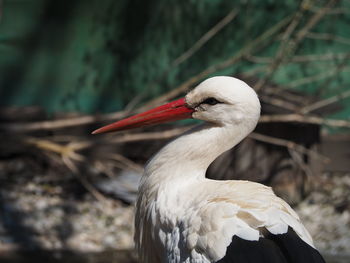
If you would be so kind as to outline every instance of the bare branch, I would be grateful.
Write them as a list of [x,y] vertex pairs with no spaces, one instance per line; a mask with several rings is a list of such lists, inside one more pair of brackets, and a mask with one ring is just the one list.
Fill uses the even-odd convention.
[[344,99],[348,97],[350,97],[350,90],[347,90],[347,91],[329,98],[318,101],[310,105],[306,106],[299,111],[303,114],[305,114],[311,112],[324,107],[331,104]]
[[176,59],[175,59],[171,65],[171,67],[175,67],[187,60],[189,58],[195,53],[206,43],[214,36],[219,32],[228,24],[235,18],[238,12],[236,9],[232,9],[226,16],[207,32],[190,48],[186,51],[180,56]]
[[78,179],[83,186],[87,189],[89,193],[97,199],[95,200],[97,200],[102,203],[105,204],[107,203],[107,200],[104,195],[99,192],[87,179],[78,172],[74,172],[74,174]]
[[278,138],[265,135],[253,132],[248,136],[252,139],[280,146],[286,147],[289,149],[291,149],[301,153],[311,155],[319,159],[322,159],[322,161],[327,162],[329,161],[329,158],[323,156],[317,152],[311,150],[304,147],[304,146],[294,143],[294,142]]
[[141,166],[131,160],[120,154],[115,153],[111,155],[110,154],[109,158],[115,161],[117,161],[121,163],[126,167],[130,169],[139,173],[142,173],[143,169]]
[[[346,14],[350,14],[350,9],[348,8],[341,7],[339,8],[332,8],[327,11],[327,15],[333,15]],[[314,7],[313,7],[309,7],[308,10],[314,12],[318,13],[320,8]]]
[[286,86],[286,87],[291,88],[295,88],[299,86],[307,84],[318,81],[324,79],[325,79],[340,73],[341,72],[348,72],[350,69],[350,67],[340,67],[342,68],[336,67],[338,68],[333,68],[327,71],[317,74],[311,76],[303,77],[305,78],[296,79],[295,81],[289,82]]
[[[321,61],[338,60],[346,58],[350,55],[349,53],[328,53],[324,54],[315,54],[303,55],[293,56],[293,58],[288,62],[291,63],[304,63],[308,62]],[[274,59],[270,57],[263,57],[253,56],[251,55],[246,57],[247,60],[252,62],[254,63],[258,63],[262,64],[271,63]]]
[[333,34],[323,33],[318,33],[310,32],[306,34],[307,39],[308,38],[320,40],[324,40],[328,41],[337,42],[343,44],[350,45],[350,39],[348,38],[343,37],[334,35]]
[[122,143],[139,141],[148,140],[153,140],[168,139],[181,134],[188,130],[189,129],[194,126],[184,126],[186,127],[175,128],[163,131],[155,132],[150,132],[134,133],[130,134],[126,133],[109,139],[109,143]]
[[125,111],[117,112],[94,116],[89,115],[87,116],[82,116],[71,118],[52,120],[44,121],[17,123],[0,124],[0,130],[10,131],[17,132],[26,132],[38,130],[50,130],[63,128],[76,126],[85,125],[100,121],[106,121],[110,120],[119,119],[125,117],[129,112]]
[[313,173],[309,166],[306,164],[302,157],[302,155],[299,151],[299,153],[295,150],[288,148],[288,151],[293,161],[304,171],[307,178],[311,178],[313,177]]
[[294,111],[298,109],[298,108],[296,105],[285,100],[280,99],[269,96],[263,95],[259,95],[260,99],[261,97],[262,102],[273,105],[278,106],[278,107],[292,111]]
[[350,121],[334,119],[327,119],[315,116],[305,116],[298,114],[283,114],[281,115],[265,115],[261,116],[259,122],[263,123],[268,122],[293,122],[304,123],[321,125],[325,125],[333,127],[337,127],[350,128]]

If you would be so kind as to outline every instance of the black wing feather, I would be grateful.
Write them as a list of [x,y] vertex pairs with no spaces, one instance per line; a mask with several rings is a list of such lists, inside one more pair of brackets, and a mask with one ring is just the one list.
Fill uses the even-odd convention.
[[290,228],[286,234],[278,235],[274,235],[270,234],[267,238],[273,241],[278,245],[285,256],[291,263],[298,262],[322,263],[325,263],[325,261],[317,250],[309,245],[305,242]]
[[292,263],[326,263],[318,251],[306,243],[290,228],[287,233],[279,235],[270,234],[265,237],[261,237],[258,241],[250,241],[242,239],[236,236],[234,236],[231,243],[227,249],[226,256],[216,263]]

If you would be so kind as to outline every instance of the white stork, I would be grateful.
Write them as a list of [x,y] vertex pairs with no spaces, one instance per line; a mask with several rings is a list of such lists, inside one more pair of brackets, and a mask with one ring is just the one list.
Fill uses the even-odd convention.
[[136,208],[135,225],[136,229],[135,240],[141,262],[154,263],[168,262],[174,263],[185,262],[198,263],[221,262],[258,262],[271,263],[284,262],[288,263],[301,262],[325,262],[314,246],[311,236],[300,221],[298,216],[287,203],[275,195],[271,188],[261,184],[247,181],[234,180],[220,181],[205,178],[207,168],[219,155],[233,147],[249,134],[256,127],[260,114],[260,103],[255,91],[242,81],[232,77],[219,76],[205,80],[183,98],[103,127],[93,132],[93,134],[128,129],[153,124],[188,118],[203,120],[204,124],[184,134],[166,145],[146,165],[139,189],[139,194]]

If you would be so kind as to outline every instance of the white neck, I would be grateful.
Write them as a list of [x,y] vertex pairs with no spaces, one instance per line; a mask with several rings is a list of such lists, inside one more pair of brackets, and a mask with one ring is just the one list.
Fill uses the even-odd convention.
[[241,124],[235,126],[231,125],[223,126],[219,126],[211,124],[205,124],[195,128],[169,143],[156,154],[150,161],[146,167],[142,184],[152,185],[153,191],[158,185],[160,188],[162,184],[173,180],[190,181],[197,178],[204,178],[208,166],[220,155],[233,147],[249,134],[255,128],[255,123],[252,125]]

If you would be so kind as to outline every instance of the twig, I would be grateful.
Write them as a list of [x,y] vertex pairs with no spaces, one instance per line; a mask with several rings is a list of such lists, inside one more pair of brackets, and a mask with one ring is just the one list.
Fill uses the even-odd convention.
[[263,102],[269,104],[274,105],[278,107],[292,111],[294,111],[298,109],[298,107],[294,104],[284,100],[280,99],[265,95],[259,95],[259,96],[262,101]]
[[350,121],[334,119],[327,119],[315,116],[305,116],[298,114],[284,114],[280,115],[265,115],[261,116],[259,122],[263,123],[268,122],[294,122],[312,124],[325,125],[333,127],[337,127],[350,128]]
[[88,191],[93,196],[100,202],[104,204],[107,204],[107,200],[104,195],[99,192],[89,181],[87,181],[85,177],[81,175],[79,171],[75,172],[72,173],[77,177],[80,182]]
[[[295,109],[296,109],[295,104],[301,104],[300,103],[303,101],[305,101],[305,95],[302,95],[294,93],[288,89],[287,89],[280,87],[272,87],[266,86],[263,93],[267,100],[268,101],[271,97],[272,99],[271,95],[282,95],[283,99],[286,99],[284,100],[280,100],[283,102],[287,101],[288,103],[292,102],[296,103],[294,104],[291,104],[294,110]],[[275,104],[270,103],[273,105]]]
[[184,126],[186,127],[175,128],[163,131],[155,132],[148,132],[138,133],[128,134],[128,133],[116,136],[116,137],[108,139],[109,143],[122,143],[139,141],[148,140],[156,140],[172,138],[173,137],[181,134],[194,126]]
[[73,160],[80,161],[84,160],[84,157],[76,152],[76,151],[81,150],[87,148],[91,146],[91,143],[87,142],[71,142],[65,145],[61,145],[48,140],[36,138],[30,138],[32,137],[25,139],[25,142],[29,144],[33,145],[40,149],[47,151],[50,151],[61,155],[62,158],[65,158]]
[[245,57],[245,59],[251,62],[255,63],[259,63],[263,64],[272,63],[273,59],[272,57],[264,57],[254,56],[249,54],[249,55]]
[[342,44],[350,45],[350,39],[344,37],[338,36],[332,34],[324,33],[318,33],[310,32],[306,34],[307,39],[308,38],[320,40],[324,40],[341,43]]
[[350,90],[349,90],[342,93],[329,98],[318,101],[310,105],[303,107],[300,111],[301,114],[305,114],[316,110],[324,107],[331,104],[344,99],[348,97],[350,97]]
[[[186,126],[181,128],[176,128],[159,132],[149,132],[134,134],[127,134],[121,137],[117,137],[113,140],[109,143],[121,143],[137,141],[144,140],[151,140],[168,139],[176,136],[194,127],[192,126]],[[249,136],[254,139],[257,140],[277,145],[286,147],[295,150],[299,152],[306,153],[322,159],[327,162],[329,159],[314,151],[308,149],[303,146],[290,141],[269,136],[256,133],[251,133]]]
[[303,146],[287,140],[269,136],[253,132],[248,136],[252,139],[280,146],[286,147],[293,150],[306,154],[311,155],[319,159],[321,159],[325,162],[329,162],[329,158],[326,157],[315,151],[308,149]]
[[[327,15],[333,15],[346,14],[350,14],[350,9],[348,8],[341,7],[339,8],[333,8],[327,11]],[[319,10],[319,8],[315,7],[309,7],[308,10],[314,12],[318,12]]]
[[87,116],[82,116],[71,118],[53,120],[32,122],[28,123],[26,122],[20,123],[16,123],[0,124],[0,130],[11,132],[26,132],[40,130],[50,130],[63,128],[76,126],[85,125],[100,121],[106,121],[110,120],[119,119],[125,117],[129,112],[125,111],[116,112],[101,115]]
[[120,154],[114,153],[110,155],[109,158],[115,161],[117,161],[121,163],[126,167],[133,170],[134,171],[140,173],[143,171],[143,168],[139,165],[122,155]]
[[327,54],[311,55],[304,55],[294,56],[291,62],[306,62],[319,61],[338,60],[346,58],[350,55],[350,53],[325,53]]
[[313,173],[309,166],[305,163],[302,157],[302,155],[295,150],[288,148],[288,151],[290,155],[292,160],[303,170],[305,174],[307,179],[311,179],[313,177]]
[[266,68],[263,64],[263,66],[257,66],[253,68],[251,68],[245,71],[240,72],[240,74],[245,76],[246,77],[252,77],[257,75],[255,74],[262,72],[266,72]]
[[189,58],[195,53],[206,43],[214,36],[219,32],[228,24],[235,18],[238,12],[236,9],[233,9],[221,20],[213,27],[207,32],[190,48],[172,62],[171,67],[175,67],[182,63]]
[[335,75],[341,72],[341,71],[346,72],[350,70],[350,67],[340,67],[342,68],[337,68],[331,69],[321,73],[306,77],[298,79],[287,84],[286,87],[291,88],[295,88],[299,86],[307,84],[321,80]]
[[[336,60],[343,59],[349,56],[349,53],[330,53],[326,54],[316,54],[294,56],[290,59],[289,63],[301,63],[317,61],[321,61]],[[251,55],[246,57],[247,60],[256,63],[264,64],[271,63],[274,59],[270,57],[263,57],[253,56]]]

